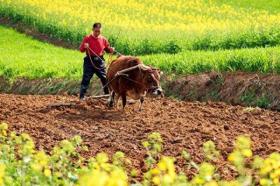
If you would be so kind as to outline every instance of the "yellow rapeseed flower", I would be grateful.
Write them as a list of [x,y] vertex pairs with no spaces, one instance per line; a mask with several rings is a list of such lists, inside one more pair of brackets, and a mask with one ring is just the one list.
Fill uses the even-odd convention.
[[44,171],[44,175],[48,177],[51,176],[51,170],[49,169],[45,169]]
[[6,166],[4,164],[0,163],[0,186],[4,185],[4,179]]

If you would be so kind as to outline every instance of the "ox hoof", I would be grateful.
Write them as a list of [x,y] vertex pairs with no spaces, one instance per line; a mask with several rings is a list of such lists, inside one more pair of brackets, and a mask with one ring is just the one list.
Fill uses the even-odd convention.
[[108,106],[111,108],[113,108],[114,105],[113,102],[109,102]]
[[109,98],[107,101],[107,105],[110,109],[111,108],[114,106],[113,100]]
[[107,102],[107,106],[110,108],[113,108],[114,105],[112,101],[108,101],[110,102]]

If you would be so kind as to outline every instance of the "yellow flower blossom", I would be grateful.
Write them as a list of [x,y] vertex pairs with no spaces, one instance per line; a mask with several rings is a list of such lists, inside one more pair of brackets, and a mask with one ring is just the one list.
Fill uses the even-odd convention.
[[0,186],[4,185],[4,179],[6,166],[4,164],[0,163]]

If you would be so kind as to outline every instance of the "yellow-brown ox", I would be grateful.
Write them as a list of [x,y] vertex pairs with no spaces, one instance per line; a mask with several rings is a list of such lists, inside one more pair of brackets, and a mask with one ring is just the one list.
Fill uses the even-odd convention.
[[[122,100],[122,105],[124,110],[127,100],[127,96],[135,100],[140,100],[140,105],[139,109],[141,110],[144,99],[147,93],[156,96],[163,96],[163,92],[160,83],[160,75],[161,73],[159,69],[153,68],[149,66],[144,65],[142,61],[139,58],[130,56],[121,56],[114,60],[109,66],[107,74],[109,85],[110,92],[109,105],[111,107],[118,105],[118,101],[121,96]],[[114,100],[116,96],[116,102]]]

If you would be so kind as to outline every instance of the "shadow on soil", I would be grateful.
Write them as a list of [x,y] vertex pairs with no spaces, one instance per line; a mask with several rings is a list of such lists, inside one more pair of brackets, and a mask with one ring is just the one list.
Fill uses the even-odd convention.
[[121,119],[122,117],[121,112],[119,111],[110,111],[108,110],[104,111],[104,109],[95,109],[94,112],[91,110],[79,110],[78,112],[72,113],[65,113],[57,115],[57,119],[63,119],[71,121],[75,121],[82,120],[86,118],[90,120],[94,120],[98,121],[101,120],[116,121]]

